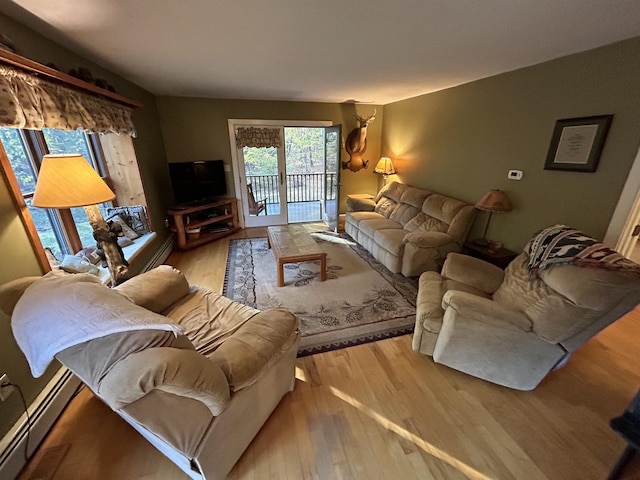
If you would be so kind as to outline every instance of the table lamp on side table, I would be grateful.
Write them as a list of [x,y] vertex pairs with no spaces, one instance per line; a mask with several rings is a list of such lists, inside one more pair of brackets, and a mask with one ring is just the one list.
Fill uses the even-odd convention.
[[97,205],[115,199],[115,194],[100,177],[85,158],[78,154],[74,155],[63,155],[45,155],[40,169],[33,198],[33,206],[41,208],[50,208],[65,209],[83,206],[94,232],[94,237],[100,244],[103,249],[112,281],[112,286],[116,286],[130,277],[128,267],[118,247],[117,238],[104,219]]
[[505,193],[498,189],[493,189],[486,194],[475,204],[475,208],[489,212],[482,239],[474,239],[473,242],[479,245],[487,246],[491,243],[487,238],[487,233],[493,212],[506,212],[511,211],[512,207],[510,201]]
[[381,157],[374,169],[374,173],[382,174],[383,176],[384,183],[386,186],[388,176],[396,173],[392,162],[389,157]]

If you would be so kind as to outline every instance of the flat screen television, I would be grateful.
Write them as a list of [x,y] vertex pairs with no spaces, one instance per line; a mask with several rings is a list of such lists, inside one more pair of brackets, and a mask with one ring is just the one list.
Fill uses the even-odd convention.
[[177,205],[195,205],[209,201],[216,197],[225,195],[227,190],[223,159],[189,162],[169,163],[170,174],[175,201]]

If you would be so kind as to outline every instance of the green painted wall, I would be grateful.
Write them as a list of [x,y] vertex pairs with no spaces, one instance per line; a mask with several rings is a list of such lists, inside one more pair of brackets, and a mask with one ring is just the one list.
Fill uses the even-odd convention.
[[[513,204],[513,212],[493,216],[489,231],[489,238],[503,241],[508,248],[520,250],[535,230],[556,223],[566,223],[599,238],[603,238],[640,143],[640,37],[536,65],[442,91],[386,105],[384,109],[383,142],[382,152],[394,159],[400,181],[451,195],[473,203],[493,187],[506,191]],[[596,173],[585,173],[543,170],[556,119],[612,114],[614,118]],[[481,237],[486,219],[486,212],[478,215],[470,238]],[[511,169],[523,170],[525,176],[519,181],[507,180],[507,172]]]
[[[343,138],[357,125],[353,115],[369,116],[377,109],[376,119],[369,125],[367,135],[367,149],[364,157],[370,160],[369,168],[354,172],[347,170],[341,170],[341,211],[346,211],[346,194],[358,192],[371,193],[377,192],[379,176],[372,172],[379,157],[381,132],[383,123],[383,110],[382,106],[366,105],[292,102],[230,100],[198,98],[168,97],[158,97],[157,101],[168,160],[172,162],[208,159],[222,159],[231,166],[231,150],[228,127],[228,119],[261,119],[266,120],[331,121],[335,124],[342,124]],[[227,177],[229,193],[233,194],[233,180],[230,173]],[[342,152],[342,161],[348,160],[348,156],[343,147]]]
[[[13,40],[21,55],[44,64],[53,62],[63,71],[80,67],[88,68],[95,76],[108,80],[121,95],[141,101],[145,106],[135,112],[134,119],[138,135],[134,142],[150,210],[151,219],[158,234],[155,247],[145,251],[133,269],[143,266],[170,234],[164,227],[165,212],[172,200],[167,194],[169,181],[165,154],[153,95],[76,54],[57,45],[0,13],[0,31]],[[40,270],[24,229],[9,194],[6,184],[0,175],[0,274],[0,283],[24,276],[41,274]],[[0,373],[8,373],[13,382],[19,384],[24,391],[27,402],[31,403],[50,379],[59,366],[54,364],[40,379],[35,379],[30,375],[27,363],[14,340],[10,329],[9,318],[0,312]],[[18,395],[13,395],[5,402],[0,403],[0,439],[5,434],[24,411]]]

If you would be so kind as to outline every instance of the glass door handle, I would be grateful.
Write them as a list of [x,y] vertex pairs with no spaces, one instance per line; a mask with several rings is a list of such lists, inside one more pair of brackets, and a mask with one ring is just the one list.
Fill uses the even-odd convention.
[[283,181],[283,172],[281,172],[279,173],[280,177],[280,183],[282,186],[284,182]]

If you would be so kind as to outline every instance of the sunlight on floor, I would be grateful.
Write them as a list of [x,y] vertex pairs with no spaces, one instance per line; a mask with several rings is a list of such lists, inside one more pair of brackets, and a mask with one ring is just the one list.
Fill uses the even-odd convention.
[[354,407],[384,427],[405,439],[413,443],[427,453],[445,462],[465,475],[470,479],[475,480],[492,480],[491,478],[460,461],[438,448],[429,443],[402,427],[392,422],[352,397],[329,385],[331,393],[345,402]]
[[[413,433],[389,420],[349,395],[332,386],[328,386],[329,391],[335,396],[360,411],[385,428],[394,433],[411,442],[428,454],[445,462],[465,475],[472,480],[493,480],[493,479],[451,456],[442,450],[429,443]],[[295,367],[295,378],[303,382],[307,382],[306,373],[301,367]]]

